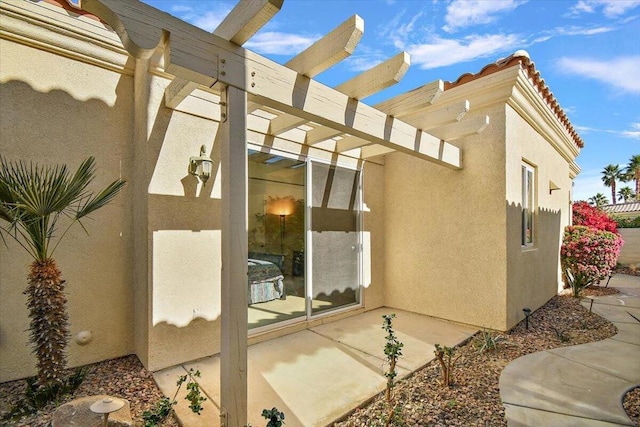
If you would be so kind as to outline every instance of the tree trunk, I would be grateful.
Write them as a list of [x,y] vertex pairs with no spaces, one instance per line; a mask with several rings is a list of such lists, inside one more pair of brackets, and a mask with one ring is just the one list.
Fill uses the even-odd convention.
[[38,380],[39,385],[62,383],[66,366],[66,351],[69,339],[68,315],[66,309],[67,300],[63,290],[65,281],[61,279],[61,273],[52,258],[42,261],[35,261],[31,264],[28,278],[29,284],[24,293],[27,297],[30,321],[30,341],[33,347],[33,351],[37,358]]

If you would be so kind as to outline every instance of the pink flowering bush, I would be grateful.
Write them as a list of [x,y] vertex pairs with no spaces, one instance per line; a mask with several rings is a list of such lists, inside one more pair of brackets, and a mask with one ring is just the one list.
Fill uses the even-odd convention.
[[615,267],[623,241],[619,234],[586,226],[569,226],[565,228],[561,252],[561,263],[563,275],[567,284],[572,288],[574,298],[578,297],[581,290],[604,279],[609,276]]

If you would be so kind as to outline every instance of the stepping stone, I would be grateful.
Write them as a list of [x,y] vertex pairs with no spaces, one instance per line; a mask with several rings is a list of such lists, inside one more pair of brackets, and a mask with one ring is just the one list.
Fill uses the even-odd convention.
[[[55,410],[52,416],[51,427],[103,427],[103,415],[94,413],[90,410],[90,406],[97,401],[109,397],[106,395],[94,395],[73,400],[62,405]],[[123,398],[125,405],[119,410],[110,414],[108,420],[108,427],[131,427],[133,424],[129,402]]]

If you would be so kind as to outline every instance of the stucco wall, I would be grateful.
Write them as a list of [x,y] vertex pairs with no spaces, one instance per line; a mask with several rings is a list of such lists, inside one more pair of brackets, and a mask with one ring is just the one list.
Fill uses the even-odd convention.
[[[570,193],[572,186],[568,162],[526,121],[508,105],[506,111],[507,131],[506,148],[506,159],[507,261],[507,327],[511,327],[524,318],[522,309],[526,307],[535,310],[555,295],[561,287],[561,279],[559,271],[559,250],[562,231],[569,222]],[[522,201],[521,166],[523,159],[535,168],[535,204],[537,208],[534,220],[534,247],[521,247]],[[550,192],[550,180],[561,189]]]
[[[0,152],[8,159],[51,164],[66,163],[73,171],[87,156],[96,156],[97,176],[91,188],[101,188],[119,177],[130,181],[133,95],[133,81],[129,71],[115,72],[5,40],[0,40]],[[94,339],[87,345],[81,346],[72,341],[69,347],[69,364],[75,366],[132,353],[134,349],[132,291],[131,189],[129,185],[113,202],[84,221],[89,236],[77,225],[69,232],[54,254],[66,283],[71,336],[83,330],[91,331]],[[35,374],[35,361],[28,343],[28,323],[25,290],[27,269],[31,260],[17,243],[8,240],[8,245],[0,244],[0,382]]]
[[634,266],[639,269],[640,265],[640,228],[621,228],[617,230],[624,240],[624,245],[622,246],[618,262],[619,263],[626,266]]
[[399,153],[387,154],[385,162],[385,305],[456,321],[500,329],[506,324],[504,309],[506,298],[505,193],[504,108],[498,105],[480,110],[473,114],[489,114],[492,122],[481,134],[455,141],[464,151],[463,170],[453,170]]

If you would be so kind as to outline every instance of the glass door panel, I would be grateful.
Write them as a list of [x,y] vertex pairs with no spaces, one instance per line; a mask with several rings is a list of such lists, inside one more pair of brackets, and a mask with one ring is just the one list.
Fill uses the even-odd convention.
[[311,292],[312,314],[352,304],[358,303],[360,295],[359,288],[360,274],[359,249],[360,245],[359,236],[359,197],[360,175],[358,171],[335,166],[312,162],[311,215],[311,249],[312,281]]
[[248,285],[249,289],[248,316],[249,329],[260,327],[306,315],[304,260],[305,236],[305,195],[306,163],[298,160],[259,151],[249,150],[248,159]]

